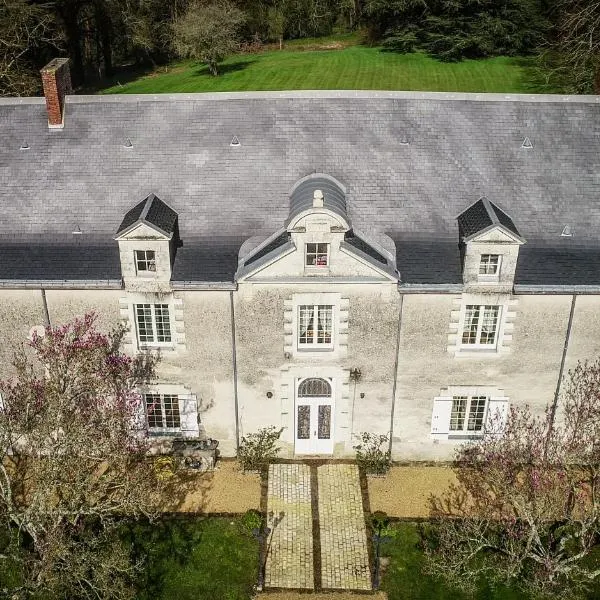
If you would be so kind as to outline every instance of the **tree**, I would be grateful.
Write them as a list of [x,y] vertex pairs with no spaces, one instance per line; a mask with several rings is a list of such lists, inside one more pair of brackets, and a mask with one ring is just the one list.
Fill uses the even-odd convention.
[[541,0],[442,0],[368,0],[365,6],[365,13],[373,41],[382,40],[385,48],[401,52],[424,51],[442,60],[452,61],[464,58],[475,58],[499,55],[513,55],[530,54],[538,47],[547,27]]
[[551,81],[568,93],[591,93],[600,94],[600,0],[559,0],[552,10],[554,29],[546,45],[542,57]]
[[115,534],[120,519],[155,515],[170,474],[169,465],[147,458],[147,439],[141,428],[140,397],[134,388],[153,377],[156,359],[145,354],[132,359],[118,350],[125,330],[119,328],[107,336],[95,330],[93,313],[60,327],[47,327],[43,336],[34,335],[30,343],[15,354],[15,376],[0,383],[0,544],[0,572],[18,572],[9,591],[11,598],[129,598],[133,595],[131,579],[136,567],[130,563],[129,552]]
[[245,14],[227,0],[218,0],[212,3],[206,3],[201,0],[194,0],[182,17],[176,20],[173,27],[174,31],[174,47],[180,56],[193,58],[205,62],[212,75],[218,76],[218,65],[225,57],[236,49],[238,45],[238,32],[245,19]]
[[32,51],[47,45],[58,47],[61,41],[61,37],[57,29],[55,19],[49,7],[43,4],[35,5],[25,0],[0,0],[0,96],[13,96],[30,95],[36,92],[40,86],[40,78],[35,65],[31,60]]
[[519,586],[522,590],[544,597],[578,597],[600,574],[597,562],[590,561],[590,552],[597,546],[600,530],[600,359],[592,364],[580,364],[569,374],[560,407],[559,422],[555,422],[554,412],[550,407],[543,416],[534,416],[528,408],[512,408],[504,431],[500,433],[497,421],[482,438],[458,448],[454,469],[459,482],[445,494],[432,500],[434,526],[426,540],[430,571],[463,588],[474,587],[482,581]]

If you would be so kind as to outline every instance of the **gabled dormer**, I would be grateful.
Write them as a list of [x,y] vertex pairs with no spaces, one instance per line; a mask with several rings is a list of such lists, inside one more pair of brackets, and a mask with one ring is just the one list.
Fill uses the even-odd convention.
[[[298,181],[290,192],[290,210],[288,218],[281,229],[265,239],[257,240],[252,238],[245,243],[240,250],[237,280],[296,279],[311,278],[317,280],[325,278],[372,279],[397,280],[395,265],[395,247],[391,251],[370,236],[366,236],[353,228],[347,211],[346,191],[343,185],[331,176],[323,174],[313,174]],[[393,246],[393,242],[386,237],[387,244]]]
[[463,282],[469,288],[483,291],[487,289],[499,292],[508,292],[512,289],[520,245],[526,242],[520,234],[510,216],[486,198],[482,197],[457,217],[458,221],[463,272]]
[[119,244],[120,258],[122,275],[126,288],[157,290],[168,288],[177,246],[179,242],[177,213],[155,195],[151,194],[127,212],[117,231],[116,240]]

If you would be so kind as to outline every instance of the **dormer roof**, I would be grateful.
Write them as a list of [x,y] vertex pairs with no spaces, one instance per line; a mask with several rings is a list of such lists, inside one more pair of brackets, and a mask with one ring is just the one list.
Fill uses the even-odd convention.
[[525,240],[521,236],[510,216],[508,215],[492,202],[485,197],[482,197],[459,215],[457,219],[458,220],[459,232],[461,242],[466,242],[471,241],[490,230],[496,228],[502,229],[518,242],[523,243]]
[[178,214],[152,192],[150,195],[127,212],[120,225],[117,231],[117,238],[118,238],[128,233],[140,224],[148,225],[166,237],[170,239],[175,231]]
[[346,197],[346,191],[344,186],[332,177],[328,175],[320,173],[316,173],[303,178],[296,183],[290,195],[290,211],[287,223],[289,223],[296,217],[302,213],[314,208],[315,192],[321,191],[323,198],[323,203],[322,208],[330,211],[342,217],[349,224],[347,212]]

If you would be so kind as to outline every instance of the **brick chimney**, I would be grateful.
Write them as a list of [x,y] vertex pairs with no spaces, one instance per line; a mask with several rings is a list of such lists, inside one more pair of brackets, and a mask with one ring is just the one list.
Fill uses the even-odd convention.
[[64,125],[64,112],[65,96],[72,92],[68,58],[55,58],[43,68],[41,70],[42,81],[48,116],[48,124],[49,128],[62,128]]

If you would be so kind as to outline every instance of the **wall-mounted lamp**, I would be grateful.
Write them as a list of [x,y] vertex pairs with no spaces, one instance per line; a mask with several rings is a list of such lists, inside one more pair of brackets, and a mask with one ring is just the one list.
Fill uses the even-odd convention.
[[273,393],[270,391],[269,390],[266,394],[267,398],[270,399],[273,397]]
[[355,367],[355,368],[350,369],[350,379],[356,382],[357,381],[361,379],[362,374],[360,369]]
[[365,393],[363,392],[360,393],[360,398],[363,399],[365,398]]

